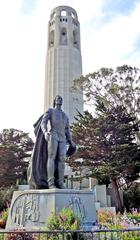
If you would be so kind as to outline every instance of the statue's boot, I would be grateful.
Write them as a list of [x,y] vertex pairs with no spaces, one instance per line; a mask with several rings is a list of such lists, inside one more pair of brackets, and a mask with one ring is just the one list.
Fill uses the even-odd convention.
[[65,188],[64,184],[59,183],[61,184],[59,184],[59,189],[65,189]]
[[52,177],[48,179],[48,185],[49,189],[53,189],[57,187],[55,186],[54,181],[54,177]]

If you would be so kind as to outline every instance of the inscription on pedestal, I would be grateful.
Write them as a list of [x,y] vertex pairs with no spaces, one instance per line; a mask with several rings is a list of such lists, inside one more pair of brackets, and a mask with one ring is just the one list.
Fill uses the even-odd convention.
[[11,218],[14,224],[22,226],[24,227],[25,225],[25,223],[29,222],[33,223],[34,222],[38,222],[40,217],[39,204],[40,200],[40,196],[37,194],[32,194],[28,193],[30,194],[24,194],[18,197],[15,201],[12,207],[11,212]]

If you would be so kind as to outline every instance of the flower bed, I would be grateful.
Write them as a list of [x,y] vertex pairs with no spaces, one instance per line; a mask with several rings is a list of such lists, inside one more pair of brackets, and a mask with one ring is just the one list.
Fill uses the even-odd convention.
[[98,221],[99,225],[108,229],[113,229],[117,230],[133,228],[139,228],[140,226],[140,211],[139,213],[136,209],[132,209],[132,212],[126,213],[128,212],[124,212],[124,214],[115,214],[107,210],[99,210],[98,213]]

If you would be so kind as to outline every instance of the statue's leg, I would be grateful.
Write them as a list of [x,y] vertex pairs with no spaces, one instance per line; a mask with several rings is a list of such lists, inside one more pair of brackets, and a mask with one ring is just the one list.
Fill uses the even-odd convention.
[[58,141],[52,136],[50,136],[50,138],[48,142],[48,154],[47,169],[48,184],[49,188],[53,188],[55,187],[54,180],[54,175],[55,165],[54,165],[57,152],[58,145]]
[[59,156],[58,169],[58,184],[60,189],[66,188],[64,186],[64,177],[65,165],[66,149],[66,142],[59,142],[58,151]]

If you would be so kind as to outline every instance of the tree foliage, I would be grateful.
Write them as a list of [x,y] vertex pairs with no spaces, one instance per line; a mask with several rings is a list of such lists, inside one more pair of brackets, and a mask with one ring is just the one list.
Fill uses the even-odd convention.
[[[118,190],[118,184],[124,183],[128,183],[140,176],[138,174],[140,171],[140,147],[135,138],[136,134],[139,130],[139,125],[136,121],[135,117],[130,114],[128,114],[125,108],[121,106],[117,106],[111,109],[106,108],[105,106],[101,105],[100,108],[100,114],[98,114],[98,117],[93,117],[90,113],[86,111],[83,115],[79,113],[79,115],[77,118],[77,122],[73,124],[73,137],[78,146],[78,150],[74,157],[69,160],[69,165],[75,170],[80,169],[86,169],[86,175],[98,178],[98,179],[110,182],[112,183],[114,190],[114,194],[116,194],[116,201],[119,197]],[[118,205],[122,204],[117,202],[118,208],[122,208]],[[82,158],[82,164],[80,163]]]
[[79,113],[79,115],[77,118],[77,122],[73,124],[73,137],[78,146],[78,150],[74,157],[69,160],[69,164],[76,169],[81,164],[81,160],[83,158],[82,167],[87,167],[87,171],[89,168],[89,174],[96,176],[104,175],[105,178],[108,177],[110,178],[115,177],[119,179],[125,178],[128,183],[133,175],[136,179],[137,174],[140,170],[140,149],[139,145],[135,142],[135,134],[139,131],[139,127],[138,123],[134,123],[135,118],[128,114],[123,107],[119,106],[110,110],[104,107],[101,115],[97,117],[93,117],[90,113],[86,111],[83,115]]
[[135,182],[124,192],[124,204],[127,211],[129,211],[133,209],[133,208],[138,209],[140,209],[140,184]]
[[117,106],[122,106],[126,108],[127,112],[132,114],[138,118],[139,118],[140,110],[140,69],[126,65],[122,65],[124,66],[120,66],[115,69],[109,68],[101,68],[100,70],[85,76],[86,77],[82,76],[78,79],[75,79],[73,85],[73,90],[83,90],[85,97],[85,101],[94,107],[94,106],[98,107],[97,103],[99,102],[103,102],[105,106],[111,109],[112,107]]
[[25,132],[15,129],[4,129],[0,134],[0,170],[1,168],[0,175],[0,187],[10,186],[16,183],[17,179],[24,179],[28,163],[28,160],[31,154],[31,152],[33,147],[33,143],[32,139],[28,136],[28,133],[23,133]]
[[98,71],[79,78],[74,81],[73,90],[83,90],[85,97],[85,102],[91,105],[90,111],[91,109],[92,114],[85,112],[83,116],[80,112],[77,117],[77,121],[73,126],[73,135],[79,147],[77,154],[74,158],[70,160],[70,165],[77,169],[85,168],[92,175],[104,181],[111,181],[116,194],[116,199],[119,198],[118,189],[118,183],[120,184],[123,178],[123,182],[128,183],[137,178],[140,171],[140,145],[139,147],[140,139],[139,127],[140,115],[140,69],[126,65],[125,65],[115,68],[117,69],[106,68],[102,68]]

